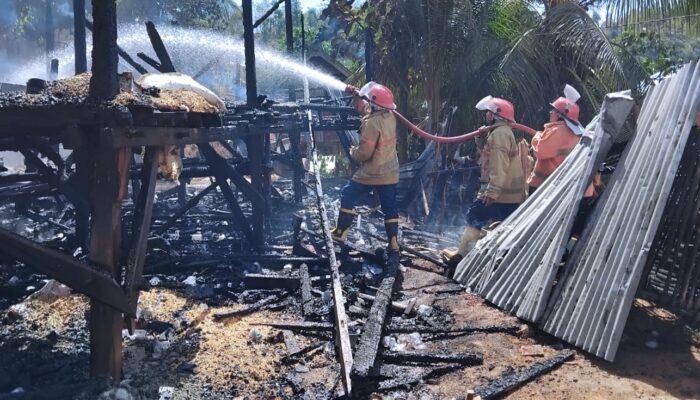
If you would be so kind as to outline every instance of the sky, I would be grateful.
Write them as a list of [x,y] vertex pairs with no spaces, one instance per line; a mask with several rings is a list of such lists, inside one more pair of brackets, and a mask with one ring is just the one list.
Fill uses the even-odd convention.
[[329,2],[326,0],[300,0],[301,6],[305,9],[315,8],[319,8],[323,5],[325,5]]

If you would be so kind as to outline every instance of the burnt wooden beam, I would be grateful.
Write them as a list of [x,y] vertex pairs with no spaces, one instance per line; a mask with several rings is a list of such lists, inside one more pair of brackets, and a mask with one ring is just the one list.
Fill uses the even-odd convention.
[[255,43],[253,23],[253,13],[252,0],[242,0],[242,13],[244,29],[244,48],[245,60],[246,82],[246,95],[248,108],[249,107],[253,108],[257,106],[257,82],[256,73],[255,50]]
[[154,23],[149,20],[146,25],[148,35],[154,50],[160,62],[161,68],[161,72],[167,73],[168,72],[176,72],[176,70],[169,55],[160,35],[157,30]]
[[300,266],[300,275],[299,279],[300,283],[302,300],[302,310],[304,317],[308,317],[315,314],[314,305],[314,300],[311,293],[311,282],[309,274],[308,267],[305,263]]
[[265,171],[266,148],[265,141],[267,135],[260,134],[257,128],[250,126],[251,134],[246,137],[247,146],[250,169],[251,184],[253,191],[259,195],[251,199],[252,205],[252,227],[255,238],[255,245],[263,245],[265,241],[265,224],[269,214],[268,203],[264,195],[266,192],[266,183],[268,180]]
[[144,53],[140,52],[138,53],[137,54],[137,58],[138,57],[160,73],[164,73],[165,71],[163,67],[160,63]]
[[140,127],[124,126],[125,127],[104,128],[104,131],[109,134],[106,137],[105,145],[113,148],[130,147],[176,145],[209,143],[207,142],[243,137],[249,134],[247,130],[237,126],[195,128],[179,127]]
[[394,363],[453,363],[463,365],[472,366],[483,365],[483,356],[479,354],[469,353],[456,353],[446,354],[430,353],[408,352],[400,352],[396,353],[388,352],[382,355],[383,361]]
[[127,297],[124,292],[114,279],[90,266],[76,260],[72,257],[60,251],[43,246],[0,227],[0,240],[3,244],[0,248],[0,252],[8,255],[18,260],[75,290],[130,315],[130,310]]
[[190,199],[189,199],[187,203],[179,209],[171,216],[159,227],[153,232],[156,234],[162,234],[166,231],[179,220],[182,216],[186,214],[189,210],[197,205],[201,199],[207,195],[216,188],[217,184],[213,183],[198,193]]
[[355,353],[355,360],[352,370],[352,376],[353,380],[361,381],[369,378],[376,363],[378,351],[386,321],[387,312],[391,304],[392,295],[396,285],[399,266],[398,254],[389,257],[389,261],[386,267],[386,277],[382,279],[380,286],[376,294],[366,322],[363,329],[359,344]]
[[535,363],[528,367],[516,372],[510,369],[505,372],[498,378],[485,385],[477,387],[474,391],[478,395],[484,400],[500,398],[528,382],[557,368],[567,361],[574,357],[575,352],[571,350],[565,350],[560,352],[555,356],[543,361]]
[[382,376],[392,376],[394,379],[388,379],[374,384],[366,385],[362,388],[364,393],[368,393],[375,390],[380,391],[386,391],[399,388],[405,388],[421,384],[430,379],[434,379],[445,374],[463,369],[463,366],[459,364],[446,364],[448,365],[432,368],[412,368],[407,371],[407,368],[402,368],[392,372],[393,365],[383,365],[381,373]]
[[270,327],[283,330],[299,331],[322,332],[334,332],[334,324],[327,322],[322,322],[292,321],[294,322],[272,323],[261,323],[251,324],[254,325],[266,326]]
[[259,208],[265,201],[261,193],[256,190],[257,188],[250,183],[241,175],[223,158],[216,153],[209,143],[205,143],[198,146],[205,158],[216,175],[228,178],[251,202]]
[[47,183],[53,186],[66,196],[76,207],[82,207],[87,206],[87,200],[83,197],[81,193],[71,186],[69,182],[64,182],[57,174],[54,170],[42,162],[36,154],[26,149],[22,149],[20,152],[24,155],[26,161],[30,162],[32,166],[36,167]]
[[[298,360],[302,356],[324,346],[328,342],[324,341],[320,341],[311,344],[297,351],[298,352],[291,353],[281,359],[282,363],[288,364]],[[283,331],[286,332],[288,331]]]
[[448,327],[442,328],[419,326],[414,325],[410,326],[395,326],[389,325],[386,329],[386,333],[411,333],[415,332],[425,334],[438,334],[461,333],[501,333],[516,334],[521,329],[520,325],[512,324],[514,325],[497,325],[477,326],[467,325],[469,326]]
[[141,186],[135,206],[132,233],[132,237],[128,260],[125,275],[124,288],[129,298],[134,314],[136,311],[139,294],[139,286],[142,278],[147,248],[148,237],[151,225],[157,173],[158,171],[158,160],[156,156],[156,148],[152,147],[147,147],[145,151],[144,160],[142,170]]
[[262,310],[274,304],[280,300],[280,296],[276,295],[271,295],[249,306],[242,308],[238,310],[228,312],[216,313],[213,316],[214,319],[218,321],[219,320],[251,314],[251,313]]
[[92,2],[94,23],[93,32],[92,67],[92,75],[90,81],[90,97],[99,101],[110,100],[119,93],[118,68],[116,0],[105,0]]
[[85,4],[85,0],[73,0],[74,28],[74,40],[75,62],[75,73],[76,75],[87,72],[87,56],[86,43]]
[[270,9],[257,20],[253,25],[253,29],[257,28],[258,27],[268,18],[276,11],[278,10],[280,5],[286,1],[284,0],[279,0],[274,4],[272,5]]
[[[89,197],[88,192],[90,184],[90,178],[91,164],[89,152],[84,145],[74,149],[75,167],[74,184],[82,193]],[[89,245],[88,241],[90,226],[90,204],[74,204],[75,208],[75,234],[76,242],[83,248],[87,249]]]
[[[128,174],[131,149],[125,148],[117,151],[93,145],[91,154],[92,158],[92,175],[90,185],[92,209],[89,259],[116,280],[121,280],[122,272],[119,263],[120,259],[122,234],[122,217],[121,202],[127,195]],[[89,317],[90,337],[90,355],[91,375],[97,377],[110,377],[116,380],[121,380],[122,356],[122,336],[123,318],[122,313],[96,300],[91,300]],[[98,19],[96,15],[95,31],[99,31]],[[88,132],[97,136],[99,132]],[[93,8],[97,4],[102,2],[93,2]],[[98,139],[94,137],[90,140]]]
[[323,230],[323,237],[329,261],[332,280],[331,290],[334,304],[333,312],[336,342],[338,351],[336,353],[340,362],[341,378],[345,396],[351,398],[353,385],[351,377],[351,370],[353,366],[353,357],[348,328],[348,320],[345,308],[345,299],[339,273],[339,264],[336,259],[335,250],[329,224],[326,206],[324,201],[323,190],[320,173],[320,165],[312,123],[311,112],[307,110],[311,145],[311,161],[315,167],[314,180],[315,197],[320,223]]

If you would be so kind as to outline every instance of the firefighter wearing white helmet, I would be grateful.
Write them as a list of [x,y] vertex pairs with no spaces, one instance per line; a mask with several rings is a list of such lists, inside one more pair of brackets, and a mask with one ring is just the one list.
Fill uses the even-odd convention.
[[484,234],[481,228],[491,221],[501,221],[509,216],[526,198],[525,178],[530,164],[527,143],[523,141],[518,144],[508,123],[515,122],[515,111],[512,103],[504,99],[488,96],[477,103],[476,108],[486,112],[486,120],[489,125],[479,129],[484,133],[476,139],[480,154],[481,187],[475,200],[467,211],[467,226],[464,231],[459,247],[456,251],[448,249],[443,250],[442,254],[449,266],[448,275],[453,275],[458,262],[469,253]]

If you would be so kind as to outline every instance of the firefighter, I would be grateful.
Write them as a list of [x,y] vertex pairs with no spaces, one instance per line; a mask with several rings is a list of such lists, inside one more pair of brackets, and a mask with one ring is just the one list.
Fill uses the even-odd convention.
[[[581,96],[571,85],[566,85],[563,96],[558,98],[551,103],[550,122],[544,125],[544,130],[536,133],[532,140],[532,147],[536,160],[532,174],[528,178],[529,191],[531,195],[561,165],[568,155],[578,144],[584,131],[579,121],[580,109],[576,102]],[[578,213],[574,223],[573,232],[574,236],[578,236],[582,232],[586,218],[598,195],[601,184],[600,174],[596,173],[593,180],[586,189],[583,200],[580,205]]]
[[475,108],[486,112],[486,120],[489,125],[481,128],[482,134],[476,140],[480,155],[481,186],[476,199],[467,211],[467,226],[464,231],[459,247],[456,251],[447,249],[442,251],[449,267],[448,275],[453,275],[457,265],[466,254],[473,249],[477,241],[485,235],[480,229],[492,220],[503,221],[526,199],[526,187],[525,180],[530,161],[527,143],[523,140],[518,144],[508,123],[515,122],[515,113],[513,104],[506,100],[489,96],[479,102]]
[[389,244],[388,249],[389,253],[399,253],[398,234],[399,219],[396,192],[399,179],[399,165],[396,147],[396,120],[392,110],[396,109],[392,92],[385,86],[370,81],[356,95],[359,110],[363,115],[360,130],[360,144],[351,148],[351,157],[361,165],[341,192],[341,204],[337,224],[333,231],[333,238],[341,242],[345,241],[356,214],[354,207],[358,197],[372,190],[378,195],[385,218],[384,222]]

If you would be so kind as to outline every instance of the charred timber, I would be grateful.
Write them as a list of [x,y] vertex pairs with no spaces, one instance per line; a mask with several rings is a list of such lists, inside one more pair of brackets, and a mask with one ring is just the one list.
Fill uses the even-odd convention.
[[399,260],[398,254],[390,255],[386,271],[387,275],[382,281],[369,313],[369,316],[363,330],[358,347],[355,353],[355,359],[352,370],[352,376],[353,380],[362,380],[368,378],[377,360],[377,354],[385,325],[387,313],[390,305],[398,274]]
[[76,260],[65,253],[40,245],[4,229],[0,228],[0,240],[3,244],[0,251],[28,265],[75,290],[125,313],[131,316],[136,316],[129,306],[128,299],[124,292],[114,279],[91,267]]
[[420,353],[416,352],[401,352],[399,353],[384,353],[382,357],[384,361],[391,363],[452,363],[469,366],[483,365],[483,356],[479,354],[468,353],[464,354],[455,353],[451,354]]
[[97,1],[92,3],[94,20],[93,37],[92,62],[92,74],[90,82],[90,97],[100,101],[113,99],[119,92],[118,70],[117,33],[117,25],[116,0]]
[[534,379],[547,373],[557,368],[567,361],[574,357],[575,352],[571,350],[563,350],[553,357],[541,362],[534,363],[531,366],[516,372],[511,369],[507,371],[500,377],[483,386],[477,387],[474,392],[484,400],[500,398],[515,389]]
[[160,35],[157,30],[154,23],[149,20],[146,25],[148,35],[154,50],[160,62],[160,71],[164,73],[172,72],[176,72],[176,70],[169,55]]
[[515,334],[522,328],[518,325],[502,325],[480,326],[467,326],[444,328],[414,326],[393,326],[389,325],[386,330],[389,333],[412,333],[414,332],[428,334],[464,333],[502,333]]
[[[145,74],[149,72],[143,67],[139,64],[125,51],[121,47],[117,46],[117,50],[118,54],[126,63],[130,65],[141,74]],[[93,25],[91,21],[84,19],[85,23],[83,30],[84,32],[84,27],[92,31],[93,29]],[[84,4],[84,0],[73,0],[76,1],[82,1]],[[76,66],[76,73],[78,73],[77,70],[77,63]],[[77,53],[77,46],[76,51]]]
[[219,320],[247,315],[267,308],[274,305],[280,300],[280,297],[276,295],[272,295],[265,298],[261,300],[250,306],[234,311],[214,314],[213,318],[216,320]]

